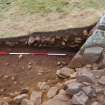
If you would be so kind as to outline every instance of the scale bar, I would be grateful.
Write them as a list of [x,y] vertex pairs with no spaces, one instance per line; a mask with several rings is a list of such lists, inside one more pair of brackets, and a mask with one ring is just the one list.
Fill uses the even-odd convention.
[[50,56],[66,56],[68,54],[64,53],[56,53],[44,52],[38,52],[28,53],[24,52],[26,53],[20,53],[12,52],[8,52],[0,51],[0,56],[13,55],[32,55],[39,56],[37,55]]

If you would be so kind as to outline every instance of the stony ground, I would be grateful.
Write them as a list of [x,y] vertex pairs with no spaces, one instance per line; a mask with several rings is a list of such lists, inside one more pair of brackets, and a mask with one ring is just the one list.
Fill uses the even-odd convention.
[[[31,89],[28,87],[21,88],[21,90],[10,93],[8,96],[2,96],[0,99],[0,104],[7,105],[105,105],[105,100],[104,102],[105,96],[105,88],[104,90],[105,82],[105,68],[100,68],[96,65],[98,64],[89,65],[89,64],[81,68],[71,69],[70,68],[66,66],[58,69],[55,74],[60,81],[58,81],[52,85],[49,84],[50,80],[48,81],[44,80],[37,83],[36,82],[37,88],[38,89]],[[6,80],[6,75],[5,78]],[[17,85],[16,83],[15,85]],[[13,80],[13,77],[12,78]]]

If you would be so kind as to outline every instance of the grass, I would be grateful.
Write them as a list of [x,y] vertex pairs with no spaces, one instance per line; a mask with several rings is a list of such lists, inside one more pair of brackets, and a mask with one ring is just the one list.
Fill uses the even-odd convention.
[[[42,24],[43,22],[43,27],[45,27],[45,24],[44,26],[45,23],[47,28],[47,24],[48,26],[50,22],[48,20],[46,24],[46,19],[47,15],[42,15],[45,14],[51,13],[53,14],[57,13],[57,15],[60,15],[64,17],[68,14],[70,15],[68,16],[73,16],[70,14],[76,15],[82,13],[86,14],[89,12],[93,13],[97,13],[97,11],[101,11],[101,12],[105,10],[105,0],[0,0],[0,25],[1,23],[0,30],[0,35],[1,37],[6,36],[14,36],[18,34],[16,33],[20,34],[20,32],[23,32],[25,28],[25,26],[27,26],[25,31],[28,30],[26,31],[31,30],[27,27],[30,27],[34,29],[32,30],[37,30],[37,26],[38,26],[40,30],[40,26],[39,21],[41,20]],[[68,27],[71,23],[72,26],[73,23],[74,27],[76,23],[77,25],[77,21],[69,21],[71,22],[70,24],[68,23]],[[84,22],[84,24],[91,23],[86,21],[87,23]],[[66,26],[67,26],[67,25],[61,25],[61,27]],[[83,23],[78,22],[78,24],[80,24],[81,25]],[[90,15],[90,20],[88,21],[92,20],[93,21]],[[55,20],[52,19],[52,20],[54,24]],[[57,26],[58,25],[57,27],[60,27],[58,22]],[[64,13],[63,15],[58,13]],[[64,24],[65,24],[64,20],[62,23],[64,22]],[[34,23],[38,23],[37,25]],[[39,17],[36,16],[39,15]],[[35,18],[32,17],[35,16]],[[75,2],[78,1],[80,2]],[[78,20],[77,18],[76,20]],[[57,22],[57,20],[55,21]],[[25,25],[24,23],[25,21]],[[22,29],[23,27],[23,31]],[[86,11],[88,12],[85,12]],[[37,14],[38,13],[40,14]],[[55,17],[56,19],[56,16]]]
[[76,3],[78,2],[73,2],[70,0],[17,0],[17,4],[21,10],[22,10],[28,13],[37,13],[35,12],[39,13],[41,12],[45,13],[48,12],[46,13],[51,12],[71,12],[76,11],[74,10],[80,11],[84,9],[98,9],[105,8],[105,0],[80,0],[80,2]]
[[71,2],[74,0],[70,1],[72,0],[0,0],[0,12],[8,11],[9,9],[14,7],[15,6],[19,7],[20,11],[24,11],[23,12],[32,14],[35,13],[42,13],[57,12],[71,12],[77,10],[75,11],[80,11],[84,9],[99,9],[104,8],[105,10],[105,0],[80,0],[80,2]]

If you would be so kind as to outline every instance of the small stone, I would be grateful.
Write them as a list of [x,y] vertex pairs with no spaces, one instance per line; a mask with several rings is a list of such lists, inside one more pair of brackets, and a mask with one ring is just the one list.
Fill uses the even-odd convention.
[[102,76],[99,80],[98,82],[102,85],[105,85],[105,76]]
[[22,100],[26,98],[27,99],[28,99],[28,95],[26,94],[22,94],[20,95],[19,95],[15,97],[13,98],[15,99],[13,99],[16,104],[20,104],[22,101]]
[[72,74],[70,74],[70,78],[73,79],[75,79],[77,75],[77,73],[75,72]]
[[12,82],[16,85],[17,83],[17,81]]
[[27,87],[23,88],[22,87],[20,94],[25,94],[29,93],[29,88]]
[[32,65],[32,62],[29,62],[28,65]]
[[59,60],[57,63],[57,66],[60,66],[61,64],[61,62]]
[[3,97],[3,99],[1,99],[8,103],[12,102],[13,101],[12,98],[8,97]]
[[0,92],[3,92],[7,89],[0,89]]
[[2,78],[7,79],[10,77],[8,75],[3,75],[5,76]]
[[15,77],[13,75],[11,78],[12,81],[15,81]]
[[15,91],[14,93],[9,93],[10,98],[11,97],[15,97],[19,95],[19,92]]
[[96,93],[99,94],[103,94],[104,93],[104,89],[98,86],[96,88],[95,86]]
[[35,37],[31,36],[30,36],[28,41],[28,45],[30,45],[34,43],[35,41]]
[[30,97],[30,99],[34,104],[35,105],[41,105],[42,99],[42,92],[34,91],[33,91]]
[[66,94],[71,95],[73,95],[77,93],[81,90],[82,86],[82,84],[78,82],[74,81],[68,84],[67,85]]
[[0,101],[0,105],[9,105],[8,102],[1,100]]
[[28,65],[28,69],[31,70],[32,69],[32,65]]
[[84,92],[80,91],[79,93],[75,94],[72,98],[72,104],[75,105],[86,105],[88,101],[89,98],[88,97]]
[[58,88],[56,87],[51,87],[48,92],[47,95],[48,98],[52,98],[57,94],[58,90]]
[[92,102],[91,105],[103,105],[99,103],[100,102],[94,101],[96,102]]
[[23,55],[21,54],[18,56],[19,60],[23,58]]
[[89,34],[87,30],[84,30],[83,33],[85,36],[88,36]]
[[38,85],[39,89],[42,90],[46,91],[47,90],[50,88],[48,84],[45,82],[39,82]]
[[62,68],[58,70],[57,69],[56,75],[61,78],[65,78],[63,79],[70,77],[70,73],[71,75],[74,71],[74,70],[67,67],[64,67]]
[[77,80],[81,82],[94,83],[95,81],[95,77],[93,73],[89,70],[88,70],[85,68],[82,69],[81,67],[81,71],[80,69],[77,73]]
[[91,69],[92,67],[92,65],[90,64],[88,64],[84,67]]
[[23,99],[21,103],[21,105],[34,105],[34,104],[31,100],[25,99]]
[[90,86],[85,86],[87,87],[83,87],[82,89],[85,94],[90,97],[92,97],[96,96],[96,92],[95,89]]

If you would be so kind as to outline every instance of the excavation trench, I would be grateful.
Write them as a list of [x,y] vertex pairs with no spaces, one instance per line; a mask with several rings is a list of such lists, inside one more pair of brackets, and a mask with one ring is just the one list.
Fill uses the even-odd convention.
[[[49,52],[62,53],[66,53],[69,55],[65,56],[42,56],[24,55],[20,60],[19,55],[14,55],[0,56],[0,94],[1,96],[4,95],[8,96],[9,95],[13,92],[19,91],[21,88],[28,87],[31,89],[37,89],[37,86],[38,82],[42,82],[44,81],[49,83],[49,85],[53,85],[57,83],[58,82],[62,82],[58,79],[56,79],[56,70],[63,66],[67,65],[70,61],[73,56],[74,56],[81,46],[89,36],[89,32],[92,28],[94,25],[91,26],[78,29],[71,29],[53,32],[35,33],[33,33],[27,36],[20,37],[14,38],[10,38],[0,39],[0,51],[13,52],[32,52],[36,51],[41,52]],[[41,44],[42,45],[36,44],[34,43],[36,42],[29,43],[29,39],[30,37],[34,37],[35,38],[36,36],[40,36],[41,39],[51,37],[49,38],[55,37],[56,38],[56,42],[54,44],[50,43],[51,44],[48,43],[43,46],[43,44],[40,40]],[[68,38],[67,44],[62,46],[62,45],[58,37],[57,37],[58,35],[61,39],[66,37]],[[75,42],[76,37],[81,38],[81,41],[79,42]]]

